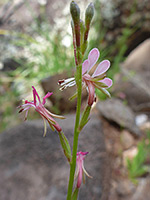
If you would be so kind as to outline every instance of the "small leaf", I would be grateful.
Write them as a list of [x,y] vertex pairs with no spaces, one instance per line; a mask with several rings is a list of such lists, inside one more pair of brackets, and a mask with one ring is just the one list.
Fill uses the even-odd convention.
[[64,151],[64,153],[67,158],[70,163],[72,158],[71,151],[71,150],[69,142],[65,135],[64,136],[63,132],[59,132],[59,136],[62,147]]
[[77,96],[77,92],[69,98],[70,101],[74,100]]
[[79,129],[80,132],[82,130],[85,125],[86,125],[89,120],[88,118],[90,114],[91,106],[87,105],[87,106],[83,112],[82,115],[81,120],[79,126],[78,130]]
[[77,188],[76,188],[73,193],[72,198],[71,196],[71,200],[77,200],[78,196],[79,189]]

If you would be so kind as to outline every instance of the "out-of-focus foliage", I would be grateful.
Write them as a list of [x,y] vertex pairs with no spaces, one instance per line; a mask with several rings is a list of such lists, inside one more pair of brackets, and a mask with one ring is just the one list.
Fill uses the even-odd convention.
[[[13,111],[11,113],[10,108],[1,109],[0,114],[0,120],[1,130],[10,125],[11,124],[9,118],[14,110],[14,105],[16,106],[21,99],[25,97],[33,84],[36,86],[42,79],[64,70],[68,70],[74,67],[73,48],[69,44],[72,39],[66,27],[61,26],[61,18],[59,24],[60,28],[56,29],[50,24],[45,14],[47,4],[41,5],[39,12],[40,17],[35,14],[27,0],[26,2],[26,6],[34,20],[29,27],[29,31],[23,32],[19,30],[0,30],[0,35],[6,35],[11,38],[10,41],[12,45],[16,46],[19,50],[12,59],[18,63],[16,69],[7,72],[5,71],[1,72],[0,93],[0,102],[5,102],[5,105],[9,105]],[[108,58],[111,62],[111,67],[107,75],[113,79],[114,75],[119,72],[119,65],[125,58],[125,54],[128,48],[128,40],[133,33],[139,28],[139,24],[133,26],[133,17],[136,13],[137,5],[137,1],[132,0],[132,4],[131,9],[127,9],[128,17],[119,22],[114,20],[114,19],[118,20],[118,9],[122,9],[123,6],[129,5],[123,1],[125,4],[121,7],[116,8],[114,4],[109,4],[114,1],[107,1],[107,5],[105,1],[96,0],[94,1],[95,9],[95,16],[90,31],[88,49],[86,56],[87,56],[90,49],[97,47],[100,51],[100,61]],[[98,92],[97,93],[100,99],[105,99],[106,97],[102,93]],[[119,34],[116,34],[118,23],[120,23]],[[64,45],[63,41],[67,39],[68,38],[68,45]],[[69,19],[65,18],[66,24],[69,24],[70,14]],[[117,35],[114,38],[113,32]],[[106,7],[104,10],[104,4],[105,3]]]
[[127,165],[129,176],[130,179],[135,183],[137,183],[137,178],[144,175],[144,174],[149,173],[150,173],[150,131],[148,132],[147,133],[147,138],[144,140],[140,142],[139,142],[138,146],[138,150],[137,155],[132,159],[134,160],[127,159]]
[[[52,31],[51,27],[46,20],[40,23],[38,19],[34,18],[34,21],[30,28],[30,33],[26,33],[15,31],[0,30],[0,34],[11,38],[11,45],[15,46],[19,49],[17,54],[12,59],[16,61],[17,65],[16,69],[1,72],[0,93],[0,101],[3,106],[0,111],[0,131],[13,125],[14,124],[14,120],[18,121],[17,116],[15,111],[17,106],[21,99],[25,98],[31,90],[31,85],[39,85],[41,80],[47,77],[51,76],[64,70],[68,71],[68,70],[74,66],[74,60],[72,54],[74,49],[68,48],[64,45],[62,43],[63,38],[60,32]],[[16,114],[16,118],[14,117]]]

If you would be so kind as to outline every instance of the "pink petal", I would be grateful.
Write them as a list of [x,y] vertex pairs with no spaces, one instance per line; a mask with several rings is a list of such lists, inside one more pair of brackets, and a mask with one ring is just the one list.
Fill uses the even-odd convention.
[[112,80],[109,78],[105,78],[102,80],[98,82],[100,82],[105,83],[108,87],[108,88],[112,86]]
[[82,65],[82,75],[86,73],[90,66],[90,62],[87,60],[85,60]]
[[44,105],[46,102],[46,98],[50,97],[53,93],[51,92],[52,93],[49,92],[44,96],[42,104]]
[[93,84],[89,81],[86,82],[88,89],[89,94],[88,101],[88,105],[91,106],[92,106],[93,102],[94,104],[95,94],[95,88]]
[[62,130],[62,129],[59,124],[55,121],[55,122],[56,123],[51,125],[59,132],[63,131]]
[[90,66],[88,70],[90,70],[96,63],[100,55],[99,50],[97,48],[93,48],[90,52],[88,56],[88,60],[90,61]]
[[77,152],[77,156],[80,155],[84,156],[88,154],[90,152],[83,152],[79,151],[81,152]]
[[36,96],[37,96],[40,103],[41,103],[41,102],[40,98],[34,86],[32,86],[33,90],[33,95],[34,101],[34,105],[36,105]]
[[100,75],[104,73],[108,70],[110,66],[110,62],[107,60],[105,60],[100,63],[99,64],[96,69],[92,76],[93,77],[99,76]]
[[79,169],[78,176],[77,184],[77,188],[80,188],[82,181],[82,176],[83,172],[82,167],[82,161],[79,161],[78,165]]

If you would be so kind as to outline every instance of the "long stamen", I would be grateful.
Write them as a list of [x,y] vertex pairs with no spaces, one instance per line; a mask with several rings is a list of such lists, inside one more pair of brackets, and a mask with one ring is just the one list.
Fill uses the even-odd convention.
[[60,88],[61,91],[67,88],[67,87],[71,87],[75,85],[76,84],[75,79],[76,78],[67,78],[69,79],[64,80],[66,79],[60,80],[59,79],[58,84],[63,87]]

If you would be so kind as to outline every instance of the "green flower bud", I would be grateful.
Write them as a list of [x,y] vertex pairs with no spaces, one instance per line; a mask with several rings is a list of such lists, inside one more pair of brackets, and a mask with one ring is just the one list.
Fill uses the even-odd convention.
[[87,8],[85,14],[85,22],[86,26],[89,26],[91,22],[94,15],[94,4],[92,3],[90,3]]
[[77,2],[76,4],[73,0],[70,5],[70,11],[73,21],[75,25],[80,23],[80,9],[77,4]]
[[74,24],[75,35],[76,41],[76,46],[79,47],[80,47],[80,9],[77,4],[73,1],[72,1],[70,5],[70,10]]
[[83,20],[80,20],[80,34],[81,38],[80,41],[81,39],[81,44],[83,44],[84,37],[85,27]]
[[81,34],[84,33],[85,29],[85,26],[83,20],[80,19],[80,28]]

